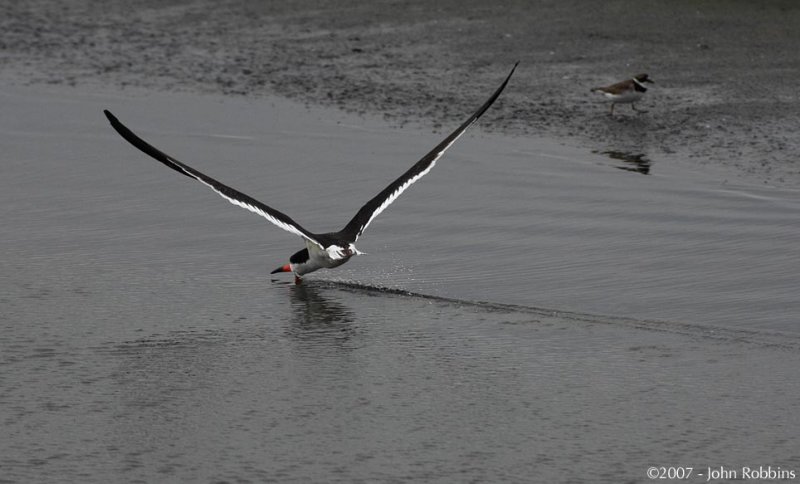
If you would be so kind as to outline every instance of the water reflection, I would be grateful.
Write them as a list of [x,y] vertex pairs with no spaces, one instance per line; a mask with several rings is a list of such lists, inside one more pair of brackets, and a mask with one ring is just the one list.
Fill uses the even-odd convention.
[[331,297],[323,295],[324,288],[314,286],[313,282],[307,282],[302,284],[289,286],[290,298],[292,311],[291,320],[288,331],[292,336],[304,339],[315,339],[321,337],[327,339],[334,338],[341,341],[349,340],[355,334],[354,323],[355,317],[351,309]]
[[[599,153],[605,155],[614,160],[622,161],[625,164],[614,167],[622,170],[639,173],[647,176],[650,173],[651,163],[649,159],[647,159],[645,154],[641,153],[632,153],[614,150],[606,150]],[[598,150],[593,152],[598,154]]]

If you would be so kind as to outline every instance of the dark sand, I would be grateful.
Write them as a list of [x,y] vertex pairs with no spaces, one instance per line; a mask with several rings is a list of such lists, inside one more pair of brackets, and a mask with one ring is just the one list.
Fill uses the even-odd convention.
[[[185,90],[251,96],[275,93],[310,102],[340,106],[349,111],[383,113],[395,123],[420,122],[436,127],[453,124],[495,85],[517,59],[523,63],[510,86],[482,127],[517,135],[538,134],[597,151],[641,155],[657,163],[687,163],[730,167],[730,177],[743,177],[744,181],[796,187],[800,181],[797,157],[800,100],[798,94],[800,4],[790,1],[753,2],[733,1],[486,2],[467,0],[437,2],[269,1],[190,2],[116,1],[102,3],[83,1],[4,2],[0,9],[0,68],[5,77],[28,83],[133,85],[166,90]],[[657,84],[639,106],[650,112],[638,116],[624,105],[613,119],[588,90],[641,72],[648,72]]]

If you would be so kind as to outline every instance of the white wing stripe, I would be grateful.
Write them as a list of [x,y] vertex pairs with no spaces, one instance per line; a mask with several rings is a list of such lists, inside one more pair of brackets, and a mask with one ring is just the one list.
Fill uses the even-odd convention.
[[466,126],[465,129],[440,151],[436,155],[432,160],[430,164],[427,168],[416,175],[410,178],[403,184],[396,189],[372,214],[369,219],[364,225],[359,232],[359,236],[367,228],[371,221],[386,209],[401,194],[410,186],[430,171],[435,165],[437,161],[452,144],[466,131]]
[[228,196],[223,193],[214,186],[184,169],[181,167],[182,171],[207,186],[234,205],[244,208],[265,218],[272,223],[282,229],[299,236],[304,239],[321,246],[319,242],[310,238],[293,225],[282,222],[261,209],[257,207],[243,202],[237,199]]

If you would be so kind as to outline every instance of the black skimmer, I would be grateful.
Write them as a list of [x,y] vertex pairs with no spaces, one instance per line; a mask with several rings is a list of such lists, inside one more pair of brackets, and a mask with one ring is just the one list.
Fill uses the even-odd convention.
[[598,87],[591,89],[591,92],[598,92],[603,94],[607,100],[611,102],[610,116],[613,114],[615,104],[622,103],[630,103],[633,110],[639,112],[643,112],[635,108],[635,102],[642,98],[647,89],[644,83],[654,83],[647,74],[639,74],[633,78],[603,87]]
[[408,188],[431,170],[442,155],[495,101],[507,85],[519,62],[517,62],[503,82],[487,101],[459,127],[409,169],[361,207],[343,229],[337,232],[317,234],[309,231],[285,214],[204,174],[157,149],[136,135],[107,110],[103,110],[112,127],[126,140],[143,152],[176,171],[204,184],[232,203],[264,217],[270,222],[283,229],[301,237],[307,246],[291,256],[288,262],[270,273],[294,272],[296,284],[301,282],[301,276],[322,268],[334,268],[347,262],[352,256],[363,254],[353,245],[373,219],[381,213]]

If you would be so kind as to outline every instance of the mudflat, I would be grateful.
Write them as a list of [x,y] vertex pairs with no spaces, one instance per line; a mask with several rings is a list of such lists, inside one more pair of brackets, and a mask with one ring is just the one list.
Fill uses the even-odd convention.
[[[790,1],[749,2],[739,1],[519,1],[485,2],[476,0],[351,2],[273,1],[188,2],[112,1],[99,8],[94,1],[6,2],[0,9],[0,70],[21,82],[81,84],[99,83],[252,96],[278,94],[357,112],[382,113],[395,123],[418,122],[436,127],[460,120],[517,59],[523,62],[512,83],[484,124],[485,129],[520,135],[538,134],[601,152],[624,153],[664,163],[686,163],[730,167],[732,175],[752,182],[796,187],[800,179],[797,157],[800,124],[797,73],[800,69],[800,5]],[[622,105],[611,118],[607,107],[589,90],[645,71],[657,82],[639,106],[649,112],[640,115]]]

